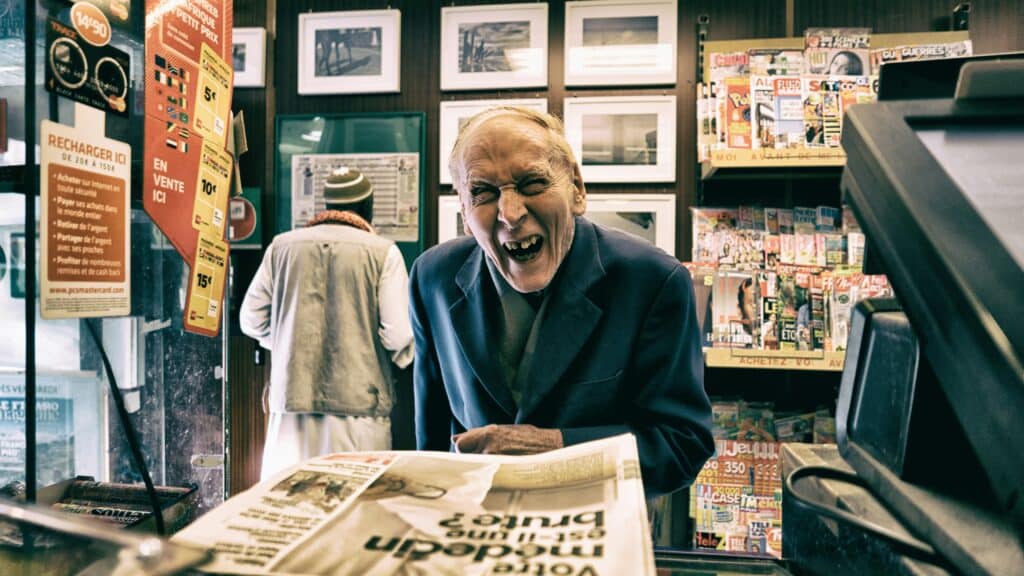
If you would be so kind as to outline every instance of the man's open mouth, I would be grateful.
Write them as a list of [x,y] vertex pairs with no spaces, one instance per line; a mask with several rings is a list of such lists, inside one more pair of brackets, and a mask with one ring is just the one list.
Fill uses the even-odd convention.
[[535,258],[539,253],[543,245],[544,240],[542,236],[538,235],[532,235],[520,241],[513,241],[505,242],[503,246],[508,254],[515,260],[519,262],[526,262]]

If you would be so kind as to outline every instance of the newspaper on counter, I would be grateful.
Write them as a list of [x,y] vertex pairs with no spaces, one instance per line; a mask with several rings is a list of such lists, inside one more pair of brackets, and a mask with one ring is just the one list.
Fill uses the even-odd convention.
[[174,536],[174,542],[213,549],[216,557],[202,571],[235,574],[332,574],[336,575],[489,574],[655,575],[655,567],[635,437],[627,434],[535,455],[511,456],[417,452],[340,453],[311,459],[233,497]]

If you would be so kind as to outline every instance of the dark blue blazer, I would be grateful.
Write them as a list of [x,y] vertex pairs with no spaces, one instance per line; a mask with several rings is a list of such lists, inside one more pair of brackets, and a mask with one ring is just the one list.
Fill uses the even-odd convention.
[[520,406],[516,406],[500,368],[498,338],[500,304],[480,248],[472,237],[459,238],[432,248],[419,256],[411,271],[411,316],[415,339],[414,385],[417,445],[420,450],[451,450],[451,434],[490,424],[528,423],[542,428],[560,428],[566,446],[631,431],[637,439],[645,489],[649,497],[688,486],[713,451],[710,404],[704,390],[702,349],[690,275],[678,261],[638,238],[578,218],[572,247],[551,285],[550,297]]

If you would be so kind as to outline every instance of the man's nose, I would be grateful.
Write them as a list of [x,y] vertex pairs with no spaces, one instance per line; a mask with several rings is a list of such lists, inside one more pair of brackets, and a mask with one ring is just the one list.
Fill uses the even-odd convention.
[[501,189],[498,202],[499,211],[498,216],[500,221],[511,228],[515,228],[519,226],[525,218],[527,213],[522,197],[516,188],[510,184]]

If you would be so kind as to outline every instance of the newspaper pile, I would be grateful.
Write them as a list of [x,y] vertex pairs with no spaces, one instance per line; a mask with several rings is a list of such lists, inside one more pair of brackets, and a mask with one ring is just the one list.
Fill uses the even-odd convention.
[[214,560],[200,569],[208,572],[238,574],[322,574],[349,575],[466,574],[654,575],[655,569],[635,438],[627,434],[531,456],[470,455],[433,452],[383,452],[341,453],[311,459],[225,502],[173,537],[176,543],[213,549]]

